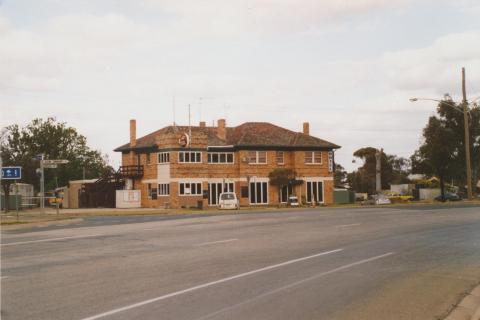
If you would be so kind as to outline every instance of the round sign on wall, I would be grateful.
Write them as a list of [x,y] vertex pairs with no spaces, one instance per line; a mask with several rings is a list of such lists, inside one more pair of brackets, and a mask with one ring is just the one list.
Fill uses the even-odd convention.
[[186,133],[182,133],[178,141],[178,142],[181,147],[185,147],[189,146],[190,142],[190,139],[188,134]]

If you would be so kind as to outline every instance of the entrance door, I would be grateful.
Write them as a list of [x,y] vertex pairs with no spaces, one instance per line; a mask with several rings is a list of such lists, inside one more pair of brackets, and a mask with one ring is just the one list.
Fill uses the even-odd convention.
[[280,197],[279,201],[280,203],[284,203],[288,202],[288,197],[293,194],[292,190],[292,186],[290,185],[284,185],[280,190],[279,197]]
[[219,197],[222,192],[234,192],[234,183],[232,182],[221,182],[217,183],[209,183],[209,193],[208,204],[211,206],[218,205],[218,203]]
[[311,203],[313,199],[314,203],[323,203],[323,182],[319,181],[307,181],[306,187],[307,191],[306,197],[307,203]]

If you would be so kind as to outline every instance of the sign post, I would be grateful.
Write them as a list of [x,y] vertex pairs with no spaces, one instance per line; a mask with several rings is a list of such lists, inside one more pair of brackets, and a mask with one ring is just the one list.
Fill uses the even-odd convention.
[[40,209],[41,207],[41,212],[44,213],[45,204],[44,175],[44,169],[47,168],[56,168],[58,164],[66,164],[70,162],[67,160],[60,159],[44,160],[44,154],[41,154],[40,166],[41,182],[40,186],[41,190],[40,192],[41,200]]

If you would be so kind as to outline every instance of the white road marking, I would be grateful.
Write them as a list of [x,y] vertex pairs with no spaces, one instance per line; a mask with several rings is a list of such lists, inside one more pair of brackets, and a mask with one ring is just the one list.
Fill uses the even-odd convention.
[[393,252],[389,252],[381,255],[362,260],[352,263],[324,272],[320,273],[316,275],[293,283],[267,292],[246,300],[242,302],[222,309],[204,316],[195,320],[205,320],[212,317],[216,316],[227,311],[229,311],[247,304],[261,298],[277,293],[281,291],[286,290],[304,283],[340,271],[362,264],[383,258],[394,254]]
[[153,228],[148,228],[142,229],[145,231],[153,230],[157,230],[162,228],[164,227],[157,227]]
[[7,243],[2,243],[1,246],[7,246],[20,245],[34,243],[44,242],[57,241],[71,239],[85,238],[92,237],[102,236],[104,234],[96,234],[92,235],[86,235],[74,236],[57,238],[53,238],[37,240],[26,241]]
[[352,224],[338,225],[335,227],[339,228],[343,228],[348,227],[362,225],[359,223],[356,223]]
[[235,238],[234,239],[230,239],[215,241],[202,243],[195,245],[198,246],[203,246],[215,244],[224,243],[235,241],[239,240]]
[[218,284],[248,276],[261,272],[270,270],[274,269],[295,263],[338,252],[345,250],[343,249],[337,249],[328,251],[296,259],[291,260],[281,263],[254,270],[236,275],[224,278],[189,288],[164,295],[157,297],[123,307],[111,310],[106,312],[82,319],[83,320],[93,320],[98,319],[115,314],[132,309],[146,305],[152,303],[187,293],[197,290],[205,288]]
[[7,279],[9,277],[7,276],[1,276],[0,279],[1,280]]

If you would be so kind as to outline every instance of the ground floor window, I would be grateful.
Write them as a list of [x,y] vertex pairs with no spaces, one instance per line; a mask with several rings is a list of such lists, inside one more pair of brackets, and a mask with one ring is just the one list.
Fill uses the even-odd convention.
[[209,205],[217,205],[219,197],[222,192],[234,192],[234,183],[232,182],[220,182],[216,183],[209,183],[209,196],[208,201],[209,199]]
[[179,194],[182,195],[202,195],[202,184],[200,183],[191,183],[187,182],[185,183],[181,182],[183,183],[179,183]]
[[266,182],[250,182],[249,187],[249,193],[250,203],[253,204],[268,204],[268,183]]
[[170,185],[167,183],[163,184],[158,184],[158,195],[163,196],[168,196],[170,193]]
[[279,201],[280,203],[284,203],[288,202],[288,197],[293,194],[292,186],[290,185],[284,185],[280,190],[279,197]]
[[321,181],[307,181],[306,184],[306,195],[307,203],[311,203],[313,199],[314,203],[322,203],[323,201],[323,182]]

